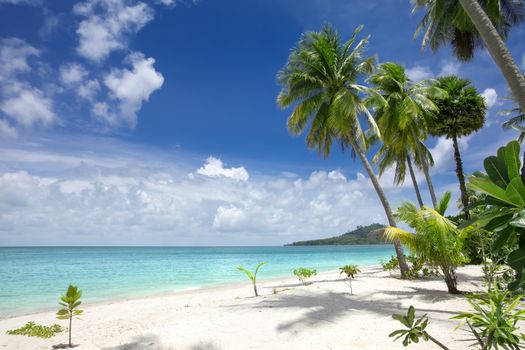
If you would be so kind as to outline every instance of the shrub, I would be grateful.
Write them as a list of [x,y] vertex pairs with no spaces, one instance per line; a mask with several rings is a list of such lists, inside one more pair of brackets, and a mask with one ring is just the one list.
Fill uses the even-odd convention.
[[56,335],[55,334],[63,331],[63,329],[60,325],[56,324],[49,326],[38,325],[33,322],[28,322],[22,327],[12,330],[8,330],[6,333],[9,335],[24,335],[29,337],[50,338]]
[[293,270],[293,274],[300,280],[303,285],[307,285],[307,279],[317,274],[317,271],[314,269],[302,268],[302,267]]

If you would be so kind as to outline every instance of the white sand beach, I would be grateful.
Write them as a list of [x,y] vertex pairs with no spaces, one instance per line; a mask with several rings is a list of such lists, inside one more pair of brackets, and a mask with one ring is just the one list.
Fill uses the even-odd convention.
[[[337,272],[321,273],[313,279],[310,285],[302,286],[293,278],[259,282],[260,297],[254,297],[250,283],[220,287],[97,304],[84,304],[85,316],[73,323],[73,343],[78,345],[76,349],[132,350],[139,349],[166,350],[170,349],[191,350],[274,349],[404,349],[400,341],[393,343],[388,334],[401,326],[390,317],[394,313],[405,313],[409,305],[415,305],[419,315],[427,313],[431,321],[428,331],[452,349],[466,349],[471,339],[466,331],[454,330],[458,322],[448,319],[456,312],[469,309],[466,298],[447,294],[445,283],[440,279],[408,281],[399,280],[375,267],[364,268],[353,282],[354,296],[350,295],[348,286]],[[67,333],[63,332],[50,339],[31,338],[6,334],[6,330],[20,327],[30,320],[40,324],[67,323],[55,319],[55,313],[50,311],[0,320],[0,349],[50,349],[55,345],[67,342]],[[482,290],[483,286],[480,266],[466,266],[458,270],[459,288],[464,291]],[[419,343],[409,347],[415,349],[437,349],[433,343]],[[275,287],[279,294],[272,294]]]

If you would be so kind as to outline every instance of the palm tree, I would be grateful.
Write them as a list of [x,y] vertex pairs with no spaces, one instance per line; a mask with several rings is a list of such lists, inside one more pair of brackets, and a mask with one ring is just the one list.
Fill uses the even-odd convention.
[[428,157],[429,153],[422,141],[427,138],[427,123],[438,109],[430,97],[442,96],[442,91],[434,86],[431,81],[423,81],[415,84],[410,81],[402,65],[392,62],[387,62],[380,65],[379,69],[368,79],[383,96],[387,103],[377,105],[375,116],[381,133],[385,148],[395,147],[398,151],[390,150],[385,152],[393,152],[408,160],[409,150],[415,154],[416,163],[420,164],[427,182],[432,201],[434,207],[438,204],[429,171]]
[[393,240],[398,239],[407,246],[409,250],[419,258],[432,266],[440,268],[450,294],[456,294],[460,293],[457,288],[457,281],[455,273],[456,267],[465,262],[466,259],[463,253],[463,244],[467,235],[467,231],[459,230],[455,224],[444,216],[446,210],[451,198],[451,192],[446,192],[435,210],[430,208],[417,209],[417,207],[411,203],[406,203],[400,207],[397,213],[398,218],[407,223],[410,227],[414,229],[415,233],[408,232],[396,227],[389,227],[385,230],[385,234],[388,240]]
[[412,0],[414,11],[424,7],[426,12],[416,31],[416,36],[426,28],[422,43],[423,47],[430,46],[434,52],[444,45],[450,43],[456,56],[461,60],[466,61],[472,59],[476,48],[486,47],[489,53],[499,68],[506,80],[521,109],[525,111],[525,79],[514,59],[505,45],[505,41],[511,27],[522,22],[525,17],[525,7],[522,0]]
[[[278,74],[278,80],[283,87],[277,99],[278,103],[283,109],[294,104],[294,109],[287,122],[288,130],[297,136],[309,127],[306,141],[309,148],[317,148],[318,152],[328,158],[333,141],[339,142],[343,149],[351,147],[353,154],[359,157],[368,174],[382,204],[390,226],[395,226],[395,219],[389,203],[366,155],[367,142],[358,117],[364,114],[374,132],[379,133],[373,117],[369,112],[362,97],[364,94],[375,95],[378,99],[382,98],[371,89],[356,83],[373,71],[375,61],[374,57],[364,57],[363,50],[368,41],[368,37],[354,44],[362,26],[357,28],[349,41],[341,43],[338,33],[329,25],[325,25],[320,32],[307,32],[302,35],[300,40],[289,56],[287,64]],[[393,241],[399,261],[403,279],[408,269],[400,243]]]
[[[436,85],[448,93],[445,97],[436,99],[435,102],[439,109],[439,112],[430,127],[430,134],[434,136],[444,136],[452,140],[456,165],[456,173],[458,178],[463,208],[467,208],[469,204],[469,199],[465,183],[463,168],[458,142],[459,137],[470,135],[483,127],[487,109],[483,98],[472,84],[470,80],[460,78],[454,75],[443,77],[437,79]],[[469,220],[469,211],[465,210],[465,219]]]

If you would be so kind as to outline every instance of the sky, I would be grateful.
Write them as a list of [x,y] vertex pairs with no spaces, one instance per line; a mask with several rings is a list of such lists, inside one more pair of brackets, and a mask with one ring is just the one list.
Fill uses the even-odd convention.
[[[455,73],[472,81],[489,106],[486,127],[460,142],[467,174],[481,169],[483,159],[517,135],[511,131],[502,132],[500,110],[508,108],[506,83],[485,49],[478,51],[473,62],[459,63],[446,47],[435,53],[421,49],[421,38],[412,38],[421,13],[412,14],[410,1],[398,0],[286,0],[223,1],[201,0],[0,0],[0,245],[279,245],[302,239],[313,239],[341,234],[360,225],[386,221],[382,208],[361,164],[336,148],[327,160],[305,146],[304,136],[291,137],[285,126],[290,110],[280,110],[275,99],[281,88],[275,78],[303,31],[319,30],[324,23],[331,23],[347,39],[358,25],[364,24],[363,35],[371,35],[367,51],[381,62],[394,61],[404,64],[413,81]],[[431,174],[440,195],[449,189],[457,199],[458,189],[451,143],[445,138],[431,138],[427,142],[436,162]],[[380,179],[394,208],[416,198],[409,183],[395,187],[390,170]],[[516,61],[525,69],[524,25],[513,28],[507,44]],[[430,202],[422,175],[418,174],[425,201]]]

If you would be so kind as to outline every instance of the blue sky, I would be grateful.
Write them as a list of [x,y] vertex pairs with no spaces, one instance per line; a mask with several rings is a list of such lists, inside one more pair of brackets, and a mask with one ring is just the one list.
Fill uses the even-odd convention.
[[[411,15],[411,3],[399,0],[375,1],[254,1],[86,0],[80,1],[0,0],[0,229],[1,245],[59,244],[135,244],[232,245],[273,244],[337,234],[361,224],[384,220],[380,206],[360,164],[336,150],[327,161],[305,147],[304,137],[291,137],[284,126],[289,112],[278,109],[275,100],[280,88],[274,78],[303,31],[319,29],[323,23],[330,22],[347,38],[359,24],[364,24],[363,33],[371,35],[369,53],[377,55],[379,61],[396,61],[404,64],[414,80],[452,73],[471,79],[490,105],[487,125],[477,134],[461,141],[467,173],[479,169],[483,158],[516,135],[502,132],[497,111],[506,107],[507,86],[486,51],[479,51],[474,61],[465,65],[455,61],[447,47],[435,54],[420,49],[420,39],[412,40],[420,14]],[[450,142],[442,138],[427,141],[437,161],[432,175],[440,192],[457,189]],[[394,205],[415,198],[409,185],[393,188],[390,172],[381,179]],[[508,45],[518,63],[525,66],[524,25],[512,30]]]

